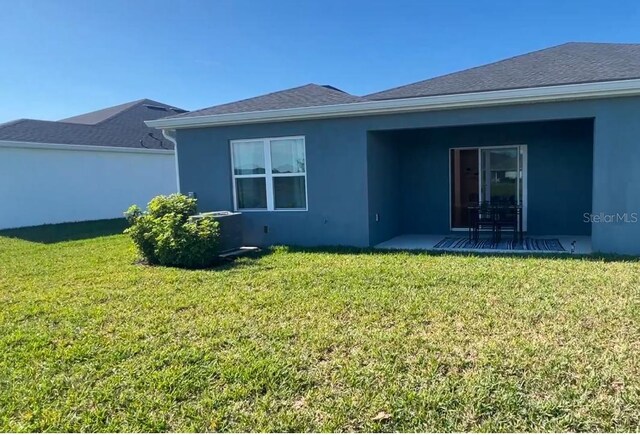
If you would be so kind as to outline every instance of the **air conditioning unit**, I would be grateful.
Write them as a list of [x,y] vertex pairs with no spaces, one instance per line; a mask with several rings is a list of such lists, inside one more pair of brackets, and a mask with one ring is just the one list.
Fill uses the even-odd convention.
[[213,211],[198,214],[190,217],[190,219],[195,220],[205,217],[213,217],[220,225],[220,248],[221,252],[235,250],[243,246],[242,223],[242,214],[238,212],[222,211]]

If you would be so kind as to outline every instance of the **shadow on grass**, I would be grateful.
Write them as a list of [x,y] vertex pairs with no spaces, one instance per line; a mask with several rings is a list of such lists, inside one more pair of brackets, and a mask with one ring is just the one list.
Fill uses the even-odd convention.
[[516,252],[512,253],[498,252],[477,252],[446,250],[423,250],[368,248],[347,247],[337,246],[305,247],[296,246],[274,246],[263,250],[262,255],[271,254],[278,251],[293,253],[312,253],[346,255],[394,255],[399,253],[413,255],[434,256],[483,257],[489,258],[493,257],[506,258],[576,260],[581,260],[603,262],[636,262],[640,261],[640,256],[595,253],[591,254],[549,253],[526,253]]
[[[298,253],[310,253],[344,255],[389,255],[402,254],[430,256],[488,257],[537,259],[581,260],[603,262],[640,262],[640,256],[606,254],[530,253],[480,252],[457,251],[411,250],[351,247],[343,246],[330,246],[308,247],[291,245],[289,246],[273,246],[264,248],[257,252],[251,253],[237,258],[223,261],[211,267],[199,270],[225,270],[240,266],[246,266],[257,261],[262,257],[279,252]],[[0,237],[9,237],[37,243],[50,244],[67,241],[79,240],[121,234],[127,226],[126,220],[122,218],[102,220],[46,225],[4,230],[0,230]]]
[[264,248],[257,251],[234,258],[226,259],[212,266],[193,270],[218,271],[224,271],[241,268],[253,267],[257,265],[263,257],[267,257],[279,253],[323,254],[342,255],[370,255],[381,256],[402,254],[416,256],[434,257],[447,256],[478,258],[503,258],[526,259],[539,259],[573,261],[614,262],[640,262],[640,257],[628,255],[598,254],[542,253],[515,253],[493,252],[444,251],[422,250],[385,249],[375,248],[364,248],[341,246],[331,246],[309,247],[286,245],[287,246],[277,245]]
[[114,219],[45,225],[4,230],[0,230],[0,237],[9,237],[37,243],[50,244],[67,241],[90,239],[93,238],[121,234],[127,226],[126,220],[122,218]]

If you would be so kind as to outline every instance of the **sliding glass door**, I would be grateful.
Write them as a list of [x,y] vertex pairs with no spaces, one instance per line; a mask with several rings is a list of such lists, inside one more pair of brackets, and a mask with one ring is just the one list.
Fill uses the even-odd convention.
[[477,204],[479,200],[479,149],[453,149],[451,152],[451,224],[453,228],[466,228],[469,226],[468,217],[469,219],[468,207],[473,204]]
[[467,210],[469,205],[484,202],[508,204],[517,204],[523,206],[523,226],[526,230],[526,145],[511,146],[472,148],[452,148],[450,157],[451,165],[451,229],[463,229],[469,227]]
[[518,204],[520,196],[520,188],[519,190],[521,175],[519,170],[518,159],[519,151],[518,147],[504,147],[506,148],[480,149],[480,156],[481,160],[480,165],[481,170],[480,197],[483,202],[500,203]]

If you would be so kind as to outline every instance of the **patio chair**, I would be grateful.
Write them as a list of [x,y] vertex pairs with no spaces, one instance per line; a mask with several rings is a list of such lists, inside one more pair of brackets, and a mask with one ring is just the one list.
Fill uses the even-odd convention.
[[469,212],[469,239],[477,242],[479,239],[480,231],[484,229],[490,229],[493,243],[496,241],[496,222],[494,209],[490,203],[485,202],[478,205],[471,206],[468,208]]
[[503,230],[509,230],[513,232],[513,240],[518,241],[521,237],[520,218],[521,208],[519,205],[511,204],[502,204],[495,207],[495,221],[496,241],[499,242],[501,238],[501,234]]

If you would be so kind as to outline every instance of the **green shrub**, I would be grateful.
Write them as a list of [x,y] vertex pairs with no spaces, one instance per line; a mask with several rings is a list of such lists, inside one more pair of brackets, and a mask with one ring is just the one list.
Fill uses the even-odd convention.
[[197,200],[181,194],[174,194],[166,196],[157,196],[150,201],[147,207],[148,214],[156,218],[160,218],[166,215],[173,214],[180,216],[185,221],[192,215],[196,214],[197,208]]
[[151,200],[145,213],[135,205],[129,208],[124,214],[131,226],[124,232],[130,236],[143,258],[151,264],[189,268],[202,268],[212,265],[216,261],[219,248],[219,224],[213,217],[205,217],[192,222],[188,217],[196,213],[196,200],[180,194],[175,194],[167,196],[159,196]]
[[153,230],[153,220],[149,215],[145,215],[143,211],[136,205],[132,205],[124,214],[130,226],[124,232],[130,236],[144,259],[152,264],[158,263],[155,253],[155,244]]

